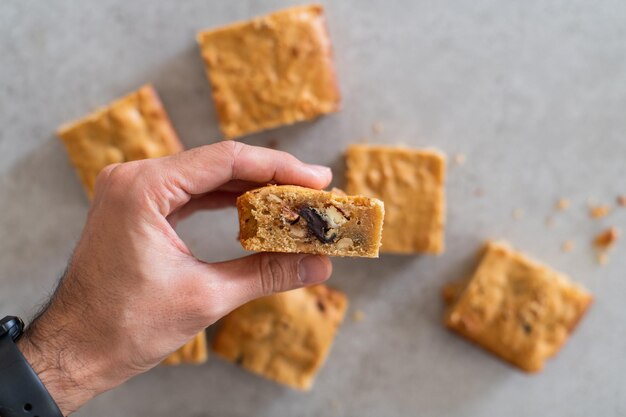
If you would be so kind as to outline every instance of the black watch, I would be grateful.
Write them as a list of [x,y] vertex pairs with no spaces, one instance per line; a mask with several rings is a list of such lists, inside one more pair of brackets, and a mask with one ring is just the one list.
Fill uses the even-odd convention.
[[24,328],[24,323],[20,318],[13,316],[6,316],[0,322],[0,416],[7,417],[27,416],[32,417],[64,417],[44,385],[18,348],[15,343],[22,335]]

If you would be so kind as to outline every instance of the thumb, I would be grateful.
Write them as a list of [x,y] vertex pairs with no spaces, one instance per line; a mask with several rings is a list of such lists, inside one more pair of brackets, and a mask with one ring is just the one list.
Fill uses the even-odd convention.
[[240,305],[257,298],[322,282],[328,279],[332,272],[332,265],[328,257],[316,255],[273,253],[261,253],[226,262],[216,263],[211,265],[215,276],[219,277],[223,291],[222,298],[223,303],[234,309]]

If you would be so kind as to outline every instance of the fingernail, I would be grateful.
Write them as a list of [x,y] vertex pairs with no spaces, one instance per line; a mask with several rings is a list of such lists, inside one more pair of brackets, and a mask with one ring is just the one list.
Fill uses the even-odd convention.
[[329,167],[320,165],[314,165],[310,164],[312,165],[308,165],[309,170],[316,176],[326,178],[330,175],[332,174],[331,170]]
[[322,282],[326,280],[329,277],[330,273],[327,261],[323,258],[318,256],[306,256],[300,260],[298,264],[298,279],[304,284],[312,284]]

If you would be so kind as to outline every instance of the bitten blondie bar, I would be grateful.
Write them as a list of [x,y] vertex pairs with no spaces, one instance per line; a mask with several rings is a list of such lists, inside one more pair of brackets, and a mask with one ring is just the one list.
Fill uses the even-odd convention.
[[271,128],[314,118],[323,114],[339,111],[340,95],[337,85],[332,56],[332,50],[326,27],[323,8],[319,5],[305,5],[286,9],[261,17],[198,33],[197,38],[212,87],[212,92],[220,127],[224,135],[228,139]]
[[213,349],[217,355],[246,369],[264,377],[300,390],[307,390],[311,388],[316,374],[325,361],[338,328],[344,317],[347,306],[347,300],[344,294],[323,285],[319,285],[276,294],[252,301],[234,311],[223,319],[213,343]]
[[295,186],[280,186],[270,185],[246,193],[238,198],[237,203],[239,214],[240,232],[239,239],[244,249],[256,251],[310,253],[343,256],[378,257],[384,214],[384,204],[376,199],[359,196],[347,196],[342,193],[316,190]]
[[383,233],[381,252],[405,254],[414,253],[423,253],[440,254],[444,249],[445,202],[444,184],[446,159],[444,155],[434,150],[419,150],[406,148],[364,145],[350,145],[346,153],[346,192],[350,194],[358,194],[381,199],[385,204],[385,227]]
[[80,178],[90,199],[93,195],[95,180],[99,172],[109,164],[149,158],[154,158],[173,154],[184,150],[172,126],[157,94],[152,86],[147,85],[134,92],[91,114],[80,120],[61,126],[57,132],[65,146],[70,159]]
[[205,331],[203,330],[195,336],[195,337],[165,359],[162,362],[163,365],[178,365],[183,363],[190,364],[201,364],[206,362],[208,358],[208,351]]
[[525,371],[536,372],[543,369],[545,361],[559,351],[592,302],[592,296],[584,289],[569,281],[567,277],[515,251],[504,243],[488,242],[483,252],[479,266],[470,279],[450,284],[444,288],[443,297],[449,306],[445,319],[445,325],[456,332]]

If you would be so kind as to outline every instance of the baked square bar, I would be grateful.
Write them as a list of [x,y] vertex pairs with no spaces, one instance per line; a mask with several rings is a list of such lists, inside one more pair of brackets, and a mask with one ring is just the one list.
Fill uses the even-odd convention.
[[252,301],[234,311],[223,319],[213,343],[213,350],[219,356],[261,376],[299,390],[309,390],[312,386],[316,374],[325,361],[338,328],[344,317],[347,306],[347,299],[344,294],[323,285],[318,285],[277,294]]
[[538,372],[544,367],[544,362],[559,351],[592,302],[592,296],[584,289],[573,283],[565,276],[515,251],[504,243],[487,242],[479,265],[471,278],[463,283],[452,283],[444,289],[444,299],[449,305],[445,320],[447,327],[527,372]]
[[206,67],[221,130],[228,139],[279,126],[312,119],[323,114],[339,111],[340,97],[333,64],[331,43],[327,32],[323,7],[319,5],[308,5],[289,8],[244,22],[235,23],[221,28],[199,32],[197,38]]
[[310,253],[340,256],[378,257],[383,222],[384,206],[381,201],[361,196],[347,196],[340,191],[329,192],[288,185],[282,186],[269,185],[243,194],[237,200],[240,228],[239,240],[245,249],[255,251],[303,253]]
[[445,203],[445,192],[444,188],[446,159],[444,155],[434,150],[419,150],[406,148],[364,145],[350,145],[346,153],[346,193],[351,194],[358,194],[381,199],[385,204],[385,227],[383,232],[381,252],[402,254],[419,253],[440,254],[444,249]]
[[77,121],[61,126],[57,133],[64,144],[70,159],[78,174],[89,198],[92,199],[96,176],[105,166],[114,163],[165,156],[184,150],[174,130],[155,90],[150,84],[145,86]]
[[179,365],[184,363],[187,364],[201,364],[206,362],[208,358],[208,351],[205,331],[203,330],[192,339],[169,356],[165,360],[161,361],[163,365]]

